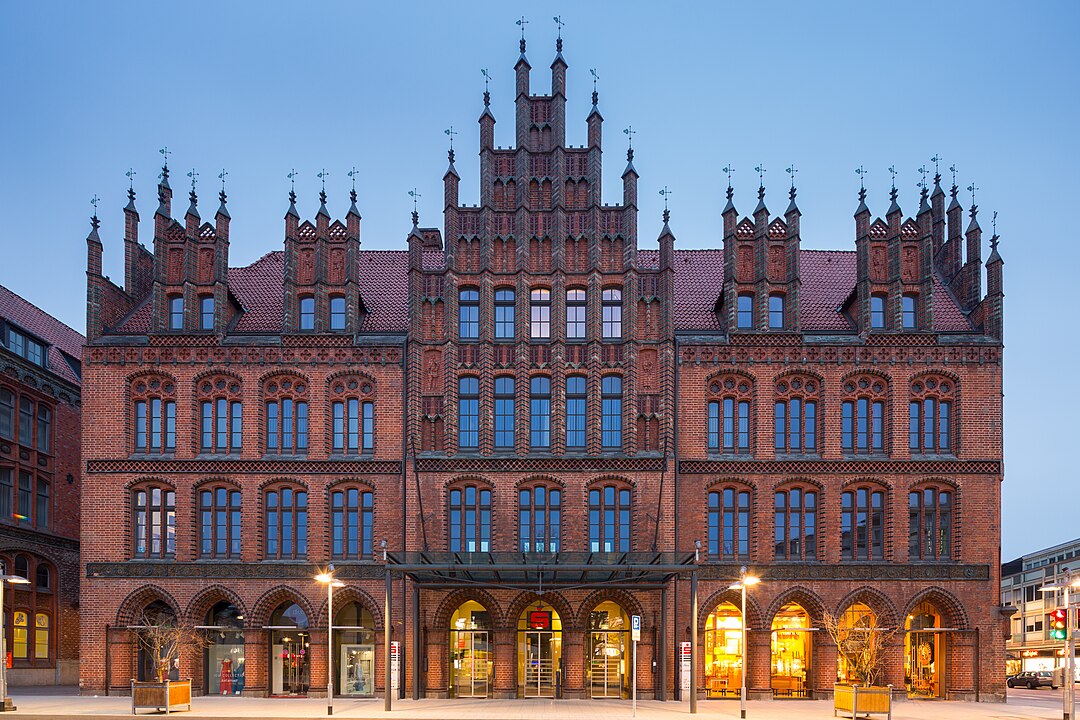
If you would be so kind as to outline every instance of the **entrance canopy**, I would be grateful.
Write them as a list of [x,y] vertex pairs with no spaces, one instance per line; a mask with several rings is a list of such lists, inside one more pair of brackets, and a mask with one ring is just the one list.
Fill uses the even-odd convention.
[[598,586],[641,589],[662,587],[671,576],[695,570],[694,553],[650,552],[618,553],[562,552],[557,553],[487,552],[407,552],[388,554],[387,570],[405,574],[418,585],[428,589],[453,588],[469,585],[509,588],[534,589],[539,586],[555,590]]

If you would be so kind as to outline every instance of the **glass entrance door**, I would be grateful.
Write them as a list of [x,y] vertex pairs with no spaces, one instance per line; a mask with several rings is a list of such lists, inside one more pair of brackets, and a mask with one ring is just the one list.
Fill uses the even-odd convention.
[[625,645],[623,632],[591,632],[590,637],[590,696],[594,698],[621,698],[624,694],[624,681]]
[[522,633],[523,646],[518,651],[522,653],[523,661],[520,695],[524,697],[555,697],[555,653],[553,647],[555,640],[553,631],[526,631]]
[[452,657],[452,692],[455,697],[488,697],[490,688],[491,655],[488,632],[483,630],[451,631]]
[[374,692],[374,682],[375,672],[374,665],[375,651],[373,645],[343,644],[340,649],[339,665],[340,669],[339,682],[339,692],[346,696],[372,696]]
[[288,631],[276,631],[272,648],[272,687],[271,691],[273,695],[292,696],[306,695],[309,687],[309,675],[308,652],[310,648],[309,636],[306,632]]

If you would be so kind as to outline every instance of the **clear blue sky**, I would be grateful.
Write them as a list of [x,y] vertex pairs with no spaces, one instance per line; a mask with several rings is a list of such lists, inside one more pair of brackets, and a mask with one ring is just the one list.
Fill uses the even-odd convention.
[[[640,245],[650,249],[660,228],[660,186],[671,187],[672,226],[681,247],[719,247],[724,164],[735,165],[736,204],[743,214],[753,210],[757,164],[765,164],[768,206],[777,213],[786,206],[787,165],[796,163],[805,248],[853,248],[858,164],[866,165],[872,213],[886,211],[890,164],[899,170],[900,203],[909,215],[917,209],[917,168],[936,153],[958,168],[961,188],[976,182],[983,229],[998,209],[1006,285],[1006,481],[1004,489],[1003,559],[1079,536],[1076,464],[1069,460],[1080,429],[1072,401],[1059,399],[1080,351],[1072,319],[1080,242],[1073,215],[1080,192],[1077,145],[1080,6],[1073,2],[1013,2],[567,3],[36,2],[6,4],[0,35],[3,159],[0,165],[0,281],[79,330],[84,328],[85,247],[91,196],[100,195],[106,274],[122,279],[122,214],[128,166],[135,168],[143,240],[150,243],[160,146],[170,146],[177,215],[186,208],[186,171],[198,169],[204,218],[216,209],[217,173],[227,167],[232,224],[231,263],[241,266],[282,245],[288,169],[297,168],[301,215],[314,216],[318,169],[327,168],[331,213],[340,218],[347,207],[348,169],[356,165],[365,248],[403,248],[412,207],[407,189],[419,189],[422,224],[440,225],[447,126],[455,126],[463,202],[477,201],[477,125],[483,88],[480,68],[490,68],[497,145],[513,142],[513,65],[517,58],[517,17],[525,13],[534,90],[547,92],[555,35],[554,14],[562,15],[568,73],[568,142],[583,143],[593,67],[598,73],[607,152],[605,200],[618,202],[627,124],[633,124],[641,190]],[[1052,501],[1053,489],[1068,490],[1069,500]]]

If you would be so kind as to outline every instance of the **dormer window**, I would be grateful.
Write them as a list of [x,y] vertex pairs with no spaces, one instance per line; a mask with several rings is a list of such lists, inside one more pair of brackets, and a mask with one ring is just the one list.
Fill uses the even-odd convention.
[[737,328],[742,329],[752,329],[754,325],[753,310],[753,301],[754,299],[752,294],[744,294],[738,296],[737,303]]
[[917,298],[913,295],[904,295],[902,298],[902,327],[905,329],[917,329]]
[[184,323],[184,301],[183,297],[179,295],[175,295],[168,298],[169,316],[168,328],[171,330],[182,330]]
[[45,362],[45,358],[44,345],[30,338],[14,328],[8,327],[7,332],[6,347],[12,352],[37,365],[44,366]]
[[774,294],[769,296],[769,329],[783,329],[785,324],[784,297],[782,294]]
[[873,295],[870,299],[870,325],[871,329],[883,329],[886,327],[885,296],[881,295]]
[[304,331],[313,331],[315,326],[315,299],[309,296],[300,298],[299,303],[299,330]]

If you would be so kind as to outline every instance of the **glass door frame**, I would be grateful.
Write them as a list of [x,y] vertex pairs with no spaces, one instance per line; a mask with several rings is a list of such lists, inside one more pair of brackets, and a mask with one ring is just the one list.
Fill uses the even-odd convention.
[[[343,642],[337,645],[339,649],[338,658],[338,674],[335,690],[336,694],[342,697],[374,697],[375,691],[375,645],[371,643],[353,643]],[[366,674],[365,682],[363,683],[361,692],[346,692],[348,667],[347,658],[347,653],[353,651],[370,652],[370,672]],[[364,687],[368,688],[367,692],[362,691]]]
[[[557,640],[561,642],[561,631],[555,630],[518,630],[519,640],[518,650],[521,655],[521,664],[522,674],[517,688],[522,698],[544,697],[551,698],[557,697],[556,676],[558,668],[556,662],[554,644]],[[539,653],[535,660],[537,664],[536,683],[528,682],[529,674],[528,669],[530,662],[533,658],[524,652],[536,647]],[[544,673],[543,666],[545,659],[542,643],[547,643],[547,683],[543,682]],[[535,639],[535,646],[529,644],[529,639]],[[535,690],[535,694],[530,694],[530,688]],[[561,659],[561,649],[559,653]]]
[[[272,697],[306,697],[310,691],[310,656],[308,651],[310,647],[310,631],[305,628],[270,627],[271,636],[269,645],[270,663],[270,693]],[[278,643],[278,636],[286,634],[296,634],[308,638],[308,643],[302,655],[302,668],[300,682],[303,692],[293,693],[288,691],[287,684],[285,659],[280,652],[275,652],[275,647],[281,646],[283,653],[286,646],[283,638]],[[274,675],[273,671],[275,663],[279,663],[281,668],[281,691],[276,693],[273,685]],[[291,648],[297,641],[290,640],[288,644]],[[293,682],[287,682],[291,686]]]
[[[630,634],[629,630],[589,630],[588,679],[589,697],[597,699],[610,698],[626,699],[627,689],[625,666]],[[604,656],[604,680],[602,684],[605,693],[601,695],[595,694],[594,689],[597,685],[593,672],[597,640],[599,636],[604,636],[602,641],[605,648]],[[608,682],[609,675],[608,668],[613,661],[618,668],[618,690],[616,694],[611,694]],[[615,657],[605,652],[610,645],[610,637],[614,635],[618,642],[619,653]]]
[[[488,665],[492,663],[491,634],[490,629],[451,629],[450,633],[450,686],[452,698],[486,698],[491,696],[491,679]],[[464,676],[463,668],[454,666],[455,658],[464,664],[467,656],[470,667],[469,678],[469,694],[462,694],[459,689],[465,686],[457,681]],[[477,655],[478,639],[482,648],[483,656],[480,661],[484,676],[482,681],[477,681]],[[463,637],[466,639],[466,646],[460,649],[461,655],[458,659],[453,656],[458,651],[455,641]],[[484,688],[483,695],[477,692],[478,684]]]

